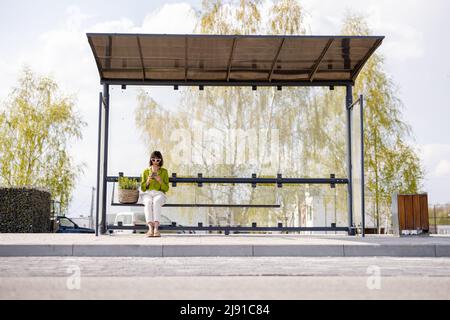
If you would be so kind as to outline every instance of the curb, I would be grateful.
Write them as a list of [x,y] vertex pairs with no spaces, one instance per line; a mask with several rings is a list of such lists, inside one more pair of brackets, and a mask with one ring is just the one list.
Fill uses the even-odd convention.
[[249,244],[237,245],[124,245],[83,245],[73,244],[65,245],[51,244],[21,245],[9,244],[0,246],[0,257],[47,256],[99,257],[200,257],[232,257],[236,256],[255,257],[271,256],[296,257],[373,257],[381,256],[400,257],[450,257],[450,245],[443,244],[409,245],[296,245],[253,245]]

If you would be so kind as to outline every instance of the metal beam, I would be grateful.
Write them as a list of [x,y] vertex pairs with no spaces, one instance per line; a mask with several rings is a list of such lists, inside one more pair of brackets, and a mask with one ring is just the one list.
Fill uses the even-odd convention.
[[184,75],[185,82],[187,81],[188,65],[188,39],[189,38],[185,37],[185,53],[184,62],[185,66],[184,67],[185,77]]
[[[285,69],[283,70],[278,70],[278,74],[283,75],[307,75],[311,74],[311,69],[305,69],[289,70]],[[228,72],[228,68],[222,68],[218,67],[210,68],[206,70],[200,67],[191,67],[190,70],[200,71],[205,73],[214,72]],[[186,69],[183,67],[152,67],[152,71],[157,71],[178,72],[183,71]],[[120,73],[124,73],[132,71],[139,71],[143,68],[139,67],[129,67],[125,68],[111,68],[106,70],[108,71]],[[326,69],[318,70],[317,73],[325,73],[323,74],[332,73],[336,73],[349,72],[349,70],[347,69],[333,68],[335,69]],[[252,72],[255,73],[261,73],[261,74],[270,72],[270,69],[259,69],[257,70],[253,69]],[[233,72],[247,72],[250,70],[247,68],[233,68]],[[260,62],[268,62],[264,61],[260,60]],[[243,59],[238,61],[244,61]],[[122,80],[120,79],[114,79],[117,80]]]
[[347,106],[347,109],[353,109],[354,106],[358,104],[360,104],[361,101],[359,97],[357,100],[352,102],[351,104]]
[[309,81],[313,81],[315,75],[318,69],[320,64],[322,61],[328,50],[332,44],[333,43],[333,39],[330,39],[327,43],[321,54],[313,67],[311,72],[309,76]]
[[269,75],[268,80],[270,82],[272,81],[272,77],[274,69],[280,53],[285,40],[284,36],[277,51],[276,55],[273,61]]
[[[204,203],[167,203],[161,206],[164,207],[221,207],[244,208],[279,208],[282,206],[278,204],[226,204],[210,203],[212,204]],[[142,203],[133,203],[135,204],[111,202],[111,206],[129,206],[142,207],[145,205]]]
[[364,167],[364,120],[363,122],[364,116],[364,99],[363,95],[360,95],[360,127],[361,151],[361,216],[362,232],[362,236],[365,237],[365,188]]
[[106,100],[104,96],[102,94],[102,100],[103,106],[106,106]]
[[350,71],[351,67],[350,50],[350,38],[345,38],[347,39],[341,39],[342,54],[341,55],[343,60],[344,68]]
[[96,201],[96,221],[95,228],[96,236],[98,236],[99,232],[99,213],[100,191],[100,183],[101,149],[101,145],[102,119],[103,99],[102,92],[100,92],[99,95],[99,112],[98,133],[98,147],[97,154],[98,152],[97,163],[97,180]]
[[347,187],[348,193],[347,197],[348,207],[348,221],[349,235],[353,235],[352,231],[353,225],[353,204],[352,181],[352,148],[351,129],[352,125],[351,120],[351,116],[352,108],[349,107],[353,104],[352,87],[351,85],[347,85],[346,90],[346,99],[345,104],[347,127],[347,170],[348,182]]
[[353,85],[355,81],[347,80],[324,81],[320,80],[314,81],[305,80],[297,81],[274,81],[270,82],[266,81],[246,81],[240,80],[238,81],[212,80],[205,81],[201,80],[190,80],[186,81],[182,80],[171,80],[167,81],[163,80],[152,80],[146,79],[146,81],[142,81],[134,79],[123,79],[119,80],[104,79],[100,80],[102,84],[117,85],[124,85],[131,86],[135,85],[140,86],[172,86],[176,85],[181,86],[197,86],[201,85],[208,86],[258,86],[262,87],[267,86],[281,86],[285,87],[292,86],[322,86],[326,87],[333,86],[342,86]]
[[112,37],[110,34],[108,37],[108,43],[106,49],[106,57],[107,55],[105,62],[105,69],[109,69],[111,68],[111,64],[112,46]]
[[105,117],[104,116],[103,131],[104,135],[103,136],[103,168],[102,199],[101,201],[102,203],[101,232],[102,234],[106,233],[106,212],[107,190],[107,173],[108,165],[107,167],[108,161],[108,146],[109,124],[109,85],[104,83],[103,88],[103,94],[106,103],[104,107]]
[[142,80],[145,81],[146,76],[145,73],[145,68],[143,56],[141,43],[139,37],[140,36],[136,36],[137,42],[139,53],[141,64],[143,76]]
[[[168,178],[170,183],[210,183],[251,184],[256,184],[260,183],[267,184],[328,184],[347,184],[349,180],[346,178],[288,178],[281,177],[265,178],[241,177],[177,177],[172,176]],[[108,182],[118,182],[118,176],[108,176],[107,179]],[[128,177],[140,181],[141,177],[135,176],[137,177]]]
[[[336,39],[384,39],[384,36],[359,36],[337,35],[271,35],[227,35],[213,34],[215,35],[207,34],[145,34],[139,34],[139,36],[151,38],[154,37],[159,38],[162,36],[170,38],[186,37],[187,36],[190,38],[212,38],[227,39],[232,38],[261,39],[259,38],[274,39],[284,37],[288,39],[327,39],[331,38]],[[108,36],[112,35],[117,36],[123,36],[128,37],[131,35],[128,33],[86,33],[87,37],[100,36]]]
[[[278,226],[270,227],[266,227],[226,226],[182,226],[164,225],[160,225],[159,228],[161,230],[179,230],[181,231],[186,230],[195,231],[193,230],[202,231],[233,231],[231,230],[240,231],[289,231],[293,232],[306,231],[340,231],[344,232],[348,231],[348,227],[276,227]],[[108,229],[113,230],[141,230],[143,231],[148,229],[148,226],[144,225],[128,226],[124,226],[108,225]]]
[[227,71],[227,75],[226,80],[228,83],[230,74],[231,68],[231,64],[234,52],[236,45],[236,38],[233,38],[232,49],[230,53],[228,64]]

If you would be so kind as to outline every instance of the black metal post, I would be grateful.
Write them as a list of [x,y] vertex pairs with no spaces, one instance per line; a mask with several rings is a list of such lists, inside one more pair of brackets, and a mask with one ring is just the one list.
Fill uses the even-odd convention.
[[[275,184],[279,187],[289,184],[328,184],[332,189],[335,184],[348,184],[348,178],[285,178],[281,177],[273,178],[269,178],[231,177],[203,177],[202,173],[199,173],[197,177],[179,177],[176,173],[172,173],[172,175],[169,179],[169,183],[172,183],[172,186],[176,186],[183,183],[196,184],[200,187],[207,183],[217,183],[224,184],[228,183],[235,184],[251,184],[256,186],[258,184]],[[107,182],[118,182],[118,176],[107,176]],[[141,177],[139,176],[130,176],[127,178],[133,178],[140,181]]]
[[[207,231],[225,231],[225,235],[229,235],[229,231],[235,230],[236,231],[280,231],[293,232],[310,231],[315,232],[322,231],[331,231],[342,232],[347,231],[347,227],[339,227],[335,226],[329,227],[280,227],[279,225],[270,227],[259,227],[255,222],[250,226],[213,226],[211,225],[207,226],[203,226],[198,225],[194,226],[176,225],[176,222],[173,222],[172,225],[159,225],[160,230],[164,230]],[[148,227],[145,225],[132,225],[134,226],[126,225],[110,225],[109,228],[111,230],[148,230]]]
[[438,234],[437,226],[436,211],[436,205],[433,205],[434,220],[435,230],[435,234]]
[[360,131],[361,139],[361,215],[362,233],[362,237],[365,237],[365,187],[364,166],[364,123],[363,118],[364,120],[364,113],[363,109],[364,105],[364,99],[363,95],[360,95],[360,127],[361,133]]
[[353,224],[353,208],[352,181],[352,148],[351,129],[352,125],[351,120],[351,112],[352,108],[351,107],[353,103],[352,89],[352,85],[346,85],[346,104],[347,126],[347,169],[348,175],[347,173],[348,179],[348,235],[354,235]]
[[104,138],[103,149],[103,179],[102,184],[103,182],[102,193],[102,210],[101,229],[101,233],[105,235],[107,228],[107,217],[106,213],[107,191],[107,179],[108,173],[107,169],[108,159],[108,153],[109,119],[109,85],[104,83],[103,88],[103,92],[105,113],[104,124],[103,122],[104,129],[104,133],[103,140]]
[[98,134],[98,149],[97,170],[97,180],[96,201],[96,221],[95,228],[96,236],[100,235],[99,234],[99,209],[100,195],[99,191],[100,187],[100,167],[101,145],[101,136],[102,114],[102,103],[103,97],[101,91],[99,94],[99,113]]

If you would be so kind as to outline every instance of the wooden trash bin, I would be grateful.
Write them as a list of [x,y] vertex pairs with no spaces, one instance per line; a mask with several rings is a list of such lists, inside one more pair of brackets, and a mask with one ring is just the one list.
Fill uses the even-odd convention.
[[429,231],[428,197],[426,193],[422,194],[394,194],[392,198],[392,213],[393,233],[397,235],[404,235],[428,233]]

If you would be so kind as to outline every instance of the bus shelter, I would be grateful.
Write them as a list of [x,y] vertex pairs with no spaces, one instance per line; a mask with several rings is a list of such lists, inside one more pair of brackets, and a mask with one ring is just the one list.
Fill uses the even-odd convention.
[[[288,86],[317,86],[328,87],[332,90],[338,86],[346,87],[346,96],[343,105],[346,111],[346,165],[347,177],[336,177],[331,173],[329,177],[307,178],[287,178],[279,174],[274,178],[262,178],[253,173],[251,177],[205,177],[200,173],[195,177],[180,177],[174,172],[168,180],[174,187],[180,183],[195,183],[200,187],[205,183],[247,183],[255,187],[259,183],[273,183],[275,187],[282,187],[283,183],[296,184],[329,184],[332,188],[339,184],[347,184],[348,222],[345,226],[286,227],[279,223],[273,227],[243,226],[204,226],[201,222],[196,226],[161,226],[160,229],[187,230],[223,230],[228,235],[230,230],[259,231],[344,231],[351,235],[357,234],[354,219],[354,194],[358,194],[361,217],[361,228],[363,237],[365,224],[364,190],[363,101],[363,95],[354,101],[352,89],[359,74],[367,61],[383,41],[384,36],[308,36],[286,35],[226,35],[174,34],[134,34],[88,33],[87,38],[95,60],[103,89],[99,96],[98,151],[97,173],[96,234],[103,234],[112,229],[122,229],[126,227],[108,225],[106,220],[107,208],[107,183],[116,182],[120,176],[108,176],[108,139],[110,107],[110,86],[173,86],[176,91],[181,86],[198,86],[201,91],[206,86],[250,86],[254,91],[259,86],[272,86],[279,90]],[[359,107],[358,118],[360,146],[352,149],[352,130],[355,106]],[[168,204],[164,206],[193,207],[209,206],[268,207],[272,205],[206,204]],[[353,165],[352,158],[355,153],[358,148],[360,165],[356,169]],[[353,177],[356,171],[360,174],[359,186],[355,187]]]

